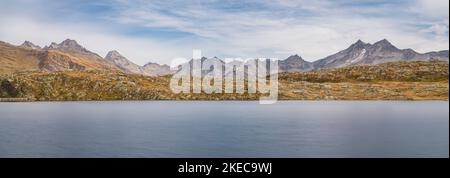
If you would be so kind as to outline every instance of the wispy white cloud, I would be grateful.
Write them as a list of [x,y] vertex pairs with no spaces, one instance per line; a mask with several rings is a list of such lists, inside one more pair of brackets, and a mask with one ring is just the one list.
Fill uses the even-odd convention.
[[[391,2],[377,3],[373,1],[341,1],[337,3],[333,1],[283,1],[266,1],[260,4],[264,9],[248,9],[240,11],[229,11],[229,9],[217,8],[208,4],[188,3],[181,6],[172,6],[172,2],[153,4],[145,1],[140,3],[126,3],[121,5],[126,8],[116,16],[120,23],[131,23],[144,24],[150,27],[172,28],[181,31],[191,33],[200,38],[206,38],[214,41],[213,45],[208,45],[207,50],[216,51],[221,55],[245,55],[249,56],[262,55],[271,55],[282,58],[289,54],[299,53],[307,59],[314,60],[325,56],[342,49],[358,39],[374,42],[381,39],[386,38],[392,41],[400,47],[413,48],[422,52],[433,50],[448,49],[448,29],[448,25],[440,23],[446,20],[446,16],[436,16],[432,9],[438,7],[448,11],[448,6],[433,5],[423,6],[426,2],[420,1],[411,3]],[[419,7],[430,10],[418,10]],[[169,9],[169,11],[159,11],[162,9]],[[128,21],[122,19],[131,19]]]
[[449,13],[449,1],[447,0],[417,0],[414,5],[414,7],[417,12],[427,16],[440,17],[447,18],[447,22],[448,21]]

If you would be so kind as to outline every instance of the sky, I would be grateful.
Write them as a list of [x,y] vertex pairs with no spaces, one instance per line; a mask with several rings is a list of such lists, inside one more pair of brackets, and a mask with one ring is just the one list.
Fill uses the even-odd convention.
[[60,42],[68,38],[73,39],[90,50],[104,56],[111,50],[116,50],[133,62],[142,65],[152,61],[167,65],[175,58],[192,58],[192,49],[202,49],[203,56],[225,58],[260,58],[258,57],[284,59],[291,55],[298,54],[308,61],[315,61],[344,49],[359,39],[365,42],[373,43],[386,38],[398,48],[411,48],[419,52],[425,52],[449,49],[449,0],[443,0],[288,0],[96,0],[0,0],[0,40],[18,45],[27,40],[41,46],[48,45],[52,42]]

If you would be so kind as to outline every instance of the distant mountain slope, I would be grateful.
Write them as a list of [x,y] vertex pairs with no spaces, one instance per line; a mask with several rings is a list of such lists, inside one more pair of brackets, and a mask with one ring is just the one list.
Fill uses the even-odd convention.
[[67,39],[58,44],[54,42],[53,42],[48,46],[46,46],[42,49],[49,50],[58,50],[68,52],[72,52],[82,54],[95,56],[99,58],[103,58],[101,56],[95,53],[88,50],[82,46],[78,44],[75,40]]
[[398,61],[419,60],[429,60],[433,59],[444,60],[448,60],[449,53],[448,50],[444,51],[436,52],[431,52],[423,54],[418,53],[411,49],[399,49],[393,45],[388,41],[384,39],[373,44],[365,43],[360,40],[353,44],[348,48],[337,53],[316,61],[313,64],[315,69],[326,68],[333,68],[369,64],[378,64],[382,63]]
[[141,71],[142,70],[144,75],[155,76],[159,76],[171,74],[175,73],[175,71],[170,69],[170,66],[166,65],[161,65],[156,63],[152,63],[150,62],[141,67]]
[[51,45],[41,49],[38,46],[26,41],[21,46],[16,46],[5,43],[0,43],[0,73],[8,73],[18,71],[22,71],[37,70],[53,72],[55,71],[76,70],[101,70],[122,71],[118,67],[109,61],[102,58],[98,55],[85,49],[74,40],[66,40],[59,44],[53,43]]
[[165,65],[161,65],[156,63],[148,63],[144,66],[140,66],[130,61],[119,53],[118,51],[112,50],[114,51],[110,51],[106,56],[105,59],[110,61],[112,62],[121,69],[128,73],[145,75],[150,76],[159,76],[164,75],[171,74],[175,71],[171,71],[169,66]]
[[109,52],[108,53],[105,57],[106,60],[110,61],[123,70],[128,73],[130,73],[141,74],[142,72],[141,67],[138,65],[133,63],[123,56],[117,51],[114,50]]
[[45,52],[41,57],[41,61],[42,65],[40,65],[42,69],[50,71],[58,71],[70,69],[77,70],[104,70],[123,71],[110,61],[103,58],[99,55],[88,50],[82,46],[78,44],[75,40],[67,39],[62,42],[58,44],[54,43],[49,46],[44,47]]
[[48,50],[43,52],[40,56],[40,61],[39,66],[41,70],[50,71],[50,72],[54,71],[75,70],[103,70],[122,71],[118,67],[111,63],[105,60],[94,55],[89,55],[77,53],[63,51],[57,50]]
[[35,50],[31,50],[26,48],[18,47],[12,45],[7,43],[1,42],[0,43],[0,74],[3,73],[10,73],[19,71],[32,70],[39,70],[39,62],[40,62],[39,58],[40,52]]

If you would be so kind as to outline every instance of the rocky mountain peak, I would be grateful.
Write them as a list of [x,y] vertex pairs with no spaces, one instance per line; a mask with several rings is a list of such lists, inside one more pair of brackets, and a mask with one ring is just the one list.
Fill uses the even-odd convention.
[[358,49],[362,49],[367,47],[371,44],[363,42],[362,40],[358,40],[358,41],[352,44],[349,48],[351,50]]
[[76,51],[81,51],[85,50],[85,48],[77,43],[75,40],[67,39],[65,40],[59,44],[58,45],[60,48],[73,50]]
[[279,61],[279,70],[282,71],[288,71],[286,72],[295,71],[308,71],[313,69],[312,63],[309,62],[304,60],[302,57],[297,54],[296,54],[288,57],[287,59]]
[[286,60],[289,61],[304,61],[301,56],[300,56],[297,54],[289,56]]
[[114,50],[110,51],[109,51],[105,57],[105,59],[112,60],[119,58],[124,58],[118,51]]
[[36,45],[29,41],[27,41],[23,42],[20,46],[21,47],[31,49],[41,49],[41,47],[37,45]]
[[358,38],[357,42],[353,43],[356,45],[365,45],[366,43],[359,39]]
[[121,55],[118,51],[114,50],[110,51],[109,51],[105,57],[106,60],[110,61],[116,65],[118,67],[126,72],[130,73],[141,74],[142,72],[141,67],[134,63],[130,61],[125,57]]
[[398,48],[391,44],[388,40],[384,39],[382,40],[377,42],[372,45],[375,47],[381,48],[383,49],[398,50]]
[[77,43],[77,41],[69,39],[67,39],[58,44],[54,42],[53,42],[48,46],[47,46],[43,49],[54,49],[71,51],[76,52],[92,54],[96,54],[91,52],[82,46]]
[[382,45],[392,45],[387,39],[383,39],[375,43],[373,44],[375,45],[377,44]]

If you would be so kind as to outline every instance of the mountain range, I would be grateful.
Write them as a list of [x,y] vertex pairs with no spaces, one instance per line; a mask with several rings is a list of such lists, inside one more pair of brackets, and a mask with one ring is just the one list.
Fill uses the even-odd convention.
[[[53,42],[49,45],[42,48],[28,41],[18,46],[13,45],[0,41],[0,73],[8,73],[27,70],[36,71],[57,71],[74,70],[78,71],[89,70],[101,70],[120,71],[126,73],[150,76],[158,76],[176,73],[168,66],[150,62],[145,65],[140,66],[132,62],[115,50],[110,51],[104,58],[80,45],[75,40],[67,39],[58,44]],[[411,49],[399,49],[393,45],[388,40],[384,39],[373,44],[367,43],[359,40],[348,48],[324,58],[311,62],[305,60],[297,54],[290,56],[286,59],[279,61],[279,71],[284,72],[298,72],[309,71],[327,68],[338,68],[350,66],[377,64],[398,61],[408,61],[449,60],[449,51],[445,50],[435,52],[419,53]],[[202,58],[202,63],[209,58]],[[215,57],[213,59],[219,59]]]
[[388,62],[405,61],[416,61],[439,60],[449,61],[449,50],[445,50],[436,52],[419,53],[411,49],[399,49],[393,45],[388,40],[384,39],[373,44],[362,42],[364,41],[359,40],[346,49],[322,59],[317,60],[313,62],[304,61],[300,56],[296,55],[291,56],[286,59],[279,62],[279,69],[286,72],[297,71],[308,71],[327,68],[337,68],[351,66],[364,65],[379,64]]
[[89,70],[97,70],[118,71],[126,73],[153,76],[165,75],[173,73],[168,65],[161,65],[154,63],[149,63],[143,66],[135,64],[123,56],[118,52],[114,50],[109,52],[104,58],[95,53],[90,51],[76,42],[75,40],[67,39],[58,44],[54,42],[49,45],[42,48],[29,41],[26,41],[22,44],[18,46],[13,45],[0,41],[0,73],[8,73],[20,71],[45,71],[50,72],[72,70],[80,71]]

